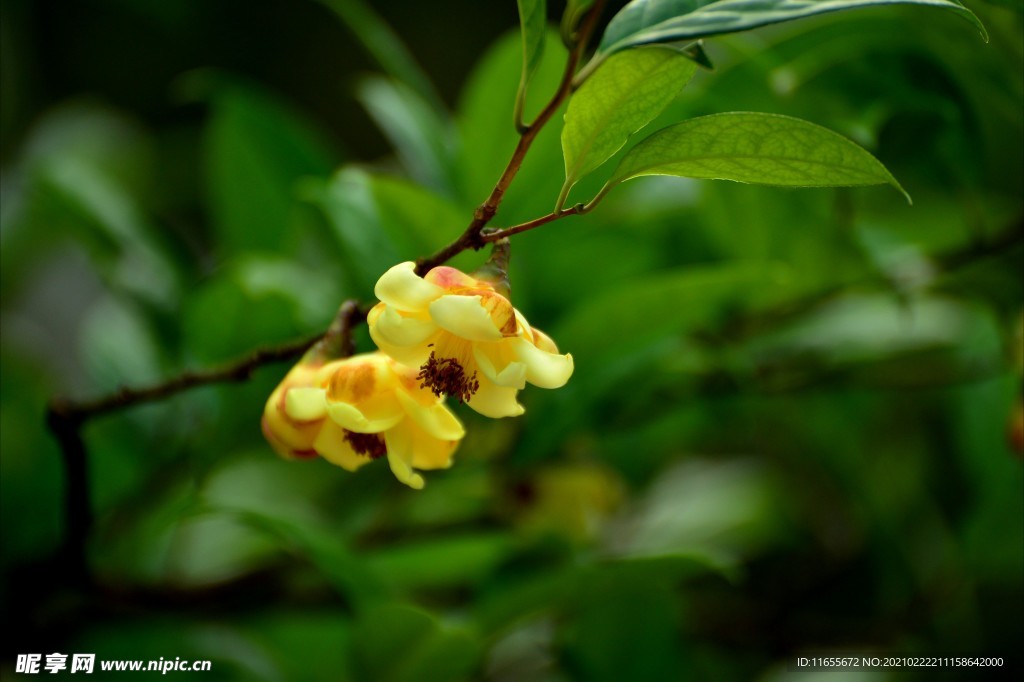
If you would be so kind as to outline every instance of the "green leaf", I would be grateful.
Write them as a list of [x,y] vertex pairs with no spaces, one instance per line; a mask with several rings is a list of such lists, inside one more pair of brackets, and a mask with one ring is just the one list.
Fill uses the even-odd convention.
[[455,193],[453,130],[449,120],[436,112],[425,99],[414,90],[398,81],[381,77],[371,76],[361,80],[356,88],[357,97],[390,141],[400,161],[412,179],[435,190],[450,194]]
[[361,298],[372,296],[373,284],[383,271],[398,261],[397,249],[387,233],[382,228],[372,190],[371,176],[357,168],[345,167],[340,170],[327,182],[314,177],[301,185],[300,192],[303,198],[321,208],[340,251],[341,263],[339,274],[351,294]]
[[[601,598],[585,599],[571,616],[564,635],[564,655],[579,679],[607,682],[626,680],[638,682],[671,679],[693,679],[694,669],[688,665],[685,646],[681,633],[681,609],[679,591],[666,579],[650,579],[639,581],[610,572],[601,572],[591,581],[593,593]],[[628,631],[624,632],[621,625],[629,621]]]
[[563,41],[567,46],[572,43],[574,34],[578,25],[586,13],[594,3],[594,0],[568,0],[563,16],[561,26],[561,30]]
[[365,560],[367,567],[390,584],[406,589],[423,588],[451,587],[478,582],[491,573],[494,569],[513,549],[513,542],[509,536],[499,533],[481,533],[464,535],[450,535],[442,539],[421,541],[389,547],[367,556]]
[[744,31],[766,25],[837,11],[877,5],[902,4],[914,4],[938,7],[951,10],[977,27],[987,43],[987,32],[978,18],[957,0],[721,0],[715,3],[704,0],[634,0],[621,10],[609,23],[594,59],[598,61],[618,51],[638,45],[696,39],[714,35]]
[[545,43],[546,23],[546,0],[517,0],[521,28],[523,59],[522,72],[515,107],[515,120],[517,126],[521,126],[523,122],[523,110],[527,90],[530,82],[538,69],[543,57]]
[[380,65],[389,74],[418,92],[438,112],[444,111],[445,107],[430,80],[418,64],[406,46],[382,17],[375,12],[371,5],[363,0],[318,0],[334,12],[349,29],[356,40]]
[[625,180],[647,175],[669,175],[694,178],[731,180],[746,183],[795,187],[822,187],[890,184],[911,199],[883,165],[869,153],[851,141],[823,127],[799,119],[773,114],[732,112],[696,118],[660,130],[638,144],[623,157],[615,173],[602,192]]
[[613,56],[574,94],[569,103],[561,136],[566,173],[566,181],[559,199],[559,208],[563,205],[570,189],[579,179],[605,162],[626,143],[630,136],[652,121],[671,101],[692,76],[696,68],[695,63],[675,49],[646,48],[626,51]]
[[427,679],[439,682],[453,682],[470,679],[482,653],[479,639],[468,630],[442,626],[433,616],[426,612],[408,605],[395,603],[370,610],[357,621],[352,641],[355,679],[391,680],[395,682],[410,682]]
[[292,186],[298,178],[307,175],[325,176],[337,160],[316,132],[291,110],[269,95],[250,88],[232,88],[215,97],[212,116],[206,134],[208,200],[214,226],[224,248],[229,251],[258,250],[280,250],[290,239],[288,226],[296,200]]

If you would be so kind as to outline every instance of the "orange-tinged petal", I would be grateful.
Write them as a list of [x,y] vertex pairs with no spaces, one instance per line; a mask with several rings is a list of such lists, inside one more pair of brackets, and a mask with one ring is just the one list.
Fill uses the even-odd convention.
[[429,271],[424,278],[426,281],[436,285],[444,289],[448,292],[459,290],[478,288],[486,285],[475,278],[455,268],[447,266],[438,266]]
[[536,328],[531,328],[534,344],[540,349],[549,353],[557,353],[559,352],[556,344],[547,334]]
[[386,358],[380,354],[368,354],[363,356],[356,356],[345,362],[340,363],[330,379],[327,392],[327,402],[345,402],[351,404],[357,404],[376,394],[393,388],[397,381]]

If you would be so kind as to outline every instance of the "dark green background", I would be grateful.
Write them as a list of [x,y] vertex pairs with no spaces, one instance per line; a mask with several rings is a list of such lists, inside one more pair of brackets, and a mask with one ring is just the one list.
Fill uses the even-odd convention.
[[[784,679],[789,657],[814,650],[863,650],[905,654],[1002,656],[1019,670],[1024,608],[1024,504],[1020,451],[1011,447],[1011,423],[1021,415],[1023,283],[1024,54],[1020,2],[969,2],[993,36],[987,45],[968,24],[940,10],[898,7],[841,14],[708,41],[716,72],[700,73],[652,129],[695,115],[740,109],[796,115],[841,132],[876,154],[915,199],[911,207],[893,189],[785,190],[655,177],[628,182],[594,212],[514,238],[513,303],[576,358],[576,373],[564,390],[524,390],[524,418],[490,422],[456,406],[469,431],[451,471],[430,473],[422,493],[400,486],[381,462],[352,475],[327,464],[280,462],[263,442],[258,427],[263,401],[288,368],[266,366],[246,384],[206,388],[90,422],[85,428],[96,525],[87,546],[96,586],[79,588],[59,561],[64,483],[59,449],[43,427],[44,404],[55,393],[84,398],[231,360],[252,349],[320,332],[346,296],[370,299],[375,278],[393,263],[427,254],[459,234],[498,176],[516,140],[510,119],[520,60],[514,2],[387,2],[376,8],[423,70],[381,67],[362,39],[373,34],[348,3],[220,0],[1,0],[0,104],[2,295],[2,558],[5,680],[18,653],[93,652],[101,659],[211,658],[210,680],[561,680]],[[549,212],[562,181],[558,115],[538,140],[494,224],[511,225]],[[553,37],[528,107],[535,112],[557,83],[565,52]],[[977,671],[900,671],[876,678],[965,679]],[[580,200],[595,192],[606,169],[576,189]],[[390,64],[400,48],[387,39],[376,44]],[[473,269],[483,256],[464,253],[455,263]]]

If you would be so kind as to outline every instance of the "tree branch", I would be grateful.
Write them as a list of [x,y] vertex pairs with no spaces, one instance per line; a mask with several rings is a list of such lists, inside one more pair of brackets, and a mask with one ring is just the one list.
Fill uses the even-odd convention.
[[456,255],[468,249],[479,249],[489,241],[480,234],[497,212],[505,193],[521,167],[524,157],[539,133],[574,89],[573,81],[583,53],[603,10],[605,0],[597,0],[581,26],[577,41],[570,50],[561,82],[552,98],[532,123],[522,129],[518,143],[509,161],[487,199],[474,212],[474,216],[464,232],[455,240],[430,256],[416,260],[416,273],[422,276],[431,269],[449,260]]
[[367,316],[355,300],[347,300],[341,306],[326,334],[299,341],[260,350],[221,368],[203,371],[186,371],[164,382],[141,388],[124,387],[109,395],[90,401],[77,402],[61,397],[53,399],[47,407],[46,424],[59,443],[64,462],[66,479],[65,532],[60,554],[73,582],[81,583],[89,581],[85,553],[85,543],[91,529],[93,520],[88,471],[88,451],[81,433],[82,425],[89,419],[129,407],[162,400],[183,391],[211,384],[246,381],[257,368],[268,364],[296,359],[308,351],[335,358],[353,355],[352,329]]

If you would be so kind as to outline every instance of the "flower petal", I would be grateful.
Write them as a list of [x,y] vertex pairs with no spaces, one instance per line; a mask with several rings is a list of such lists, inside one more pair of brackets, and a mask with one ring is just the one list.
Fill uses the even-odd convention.
[[[508,359],[512,354],[504,351],[510,347],[504,342],[500,342],[496,344],[474,344],[474,357],[480,370],[485,377],[499,386],[521,389],[525,387],[526,379],[526,365],[519,361]],[[502,367],[499,372],[498,366]]]
[[264,411],[261,427],[267,439],[278,453],[288,457],[297,456],[311,449],[311,444],[317,434],[322,422],[318,421],[298,423],[290,419],[279,406],[281,402],[279,397],[281,390],[276,390],[267,401]]
[[375,317],[374,326],[379,337],[389,344],[400,346],[409,346],[424,343],[434,334],[439,331],[438,327],[432,320],[403,316],[394,308],[384,305],[381,313]]
[[502,333],[495,325],[491,317],[483,306],[480,296],[445,295],[430,303],[429,310],[432,318],[437,325],[457,336],[474,341],[496,341],[502,339]]
[[452,464],[452,456],[459,444],[459,440],[444,440],[433,437],[413,424],[412,428],[413,440],[413,456],[412,465],[418,469],[427,470],[448,469]]
[[414,311],[423,310],[430,302],[444,294],[444,290],[440,287],[427,281],[415,274],[415,263],[408,261],[394,266],[382,275],[375,286],[375,295],[381,301],[389,305],[404,311]]
[[536,328],[531,328],[535,345],[543,351],[551,353],[557,353],[559,352],[556,344],[547,334]]
[[300,422],[308,422],[322,419],[326,414],[326,392],[323,388],[309,387],[290,387],[285,394],[285,404],[284,411],[289,418]]
[[412,429],[406,421],[384,433],[388,461],[392,471],[399,481],[415,489],[422,489],[425,483],[422,476],[413,471],[412,464],[414,453],[415,440]]
[[424,278],[427,282],[432,283],[448,291],[460,289],[469,289],[481,287],[481,282],[475,278],[455,268],[448,266],[438,266],[425,273]]
[[573,373],[574,365],[571,354],[562,355],[545,351],[521,338],[509,340],[518,359],[526,364],[526,379],[531,383],[542,388],[558,388],[564,385]]
[[[420,367],[428,358],[432,349],[426,343],[413,346],[402,346],[390,343],[380,334],[374,321],[374,312],[380,307],[383,312],[384,306],[379,306],[372,310],[368,320],[369,334],[379,350],[399,363],[412,367]],[[376,314],[378,320],[382,312]]]
[[361,466],[369,462],[370,458],[357,454],[346,439],[344,430],[337,424],[327,421],[314,443],[314,447],[324,459],[349,471],[354,471]]
[[391,413],[383,412],[368,415],[355,406],[345,402],[327,402],[327,413],[332,421],[343,428],[356,433],[379,433],[393,427],[403,419],[405,415],[401,409]]
[[383,274],[374,289],[374,293],[380,300],[401,310],[422,310],[434,299],[444,294],[444,290],[434,284],[429,283],[416,273],[416,263],[410,260],[403,263],[399,263]]
[[510,387],[501,387],[488,380],[480,381],[480,386],[467,403],[475,411],[485,416],[495,418],[518,416],[524,413],[524,409],[516,400],[517,389]]
[[451,441],[461,439],[465,434],[465,429],[456,417],[440,402],[434,402],[429,405],[423,405],[402,391],[395,392],[406,413],[421,429],[434,438]]

